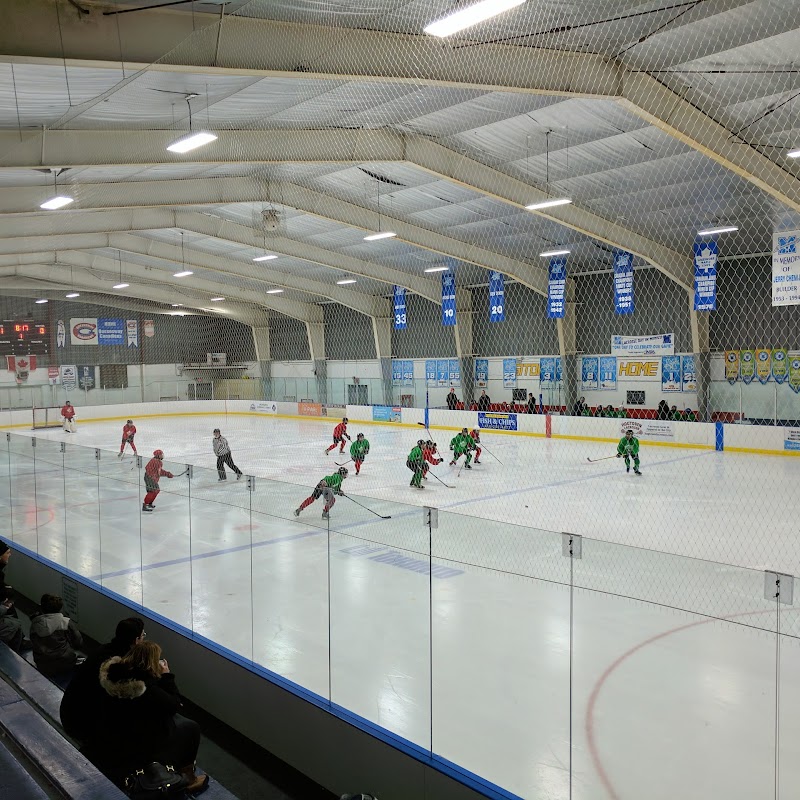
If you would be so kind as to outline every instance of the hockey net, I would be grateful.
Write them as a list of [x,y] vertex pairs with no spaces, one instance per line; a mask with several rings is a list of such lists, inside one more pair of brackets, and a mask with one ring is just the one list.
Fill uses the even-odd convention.
[[32,429],[34,430],[61,427],[62,423],[61,409],[58,407],[34,407],[32,410]]

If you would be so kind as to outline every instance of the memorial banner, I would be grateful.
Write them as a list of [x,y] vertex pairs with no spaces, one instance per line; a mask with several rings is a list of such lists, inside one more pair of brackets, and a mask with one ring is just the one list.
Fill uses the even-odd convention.
[[772,306],[800,305],[800,251],[798,247],[800,243],[800,231],[777,233],[773,235],[772,274]]
[[598,379],[599,359],[595,356],[588,357],[584,356],[581,361],[581,385],[582,391],[592,391],[598,389]]
[[565,314],[565,291],[567,268],[567,260],[564,256],[550,259],[548,278],[548,294],[547,317],[552,319],[563,318]]
[[694,311],[716,311],[716,286],[718,251],[718,245],[716,241],[697,242],[693,245],[694,253]]
[[742,350],[740,353],[740,374],[742,381],[746,384],[750,384],[755,376],[755,354],[753,350]]
[[739,379],[740,366],[740,358],[739,351],[733,350],[724,352],[725,366],[725,379],[732,385]]
[[786,381],[788,374],[788,353],[786,348],[772,349],[772,374],[773,378],[777,384],[781,384]]
[[771,349],[758,348],[755,352],[756,376],[761,384],[766,384],[770,379],[772,373],[771,356],[772,358]]
[[614,293],[615,313],[619,315],[632,314],[634,310],[633,282],[634,278],[633,267],[633,257],[631,253],[617,249],[614,253],[613,268],[614,272]]

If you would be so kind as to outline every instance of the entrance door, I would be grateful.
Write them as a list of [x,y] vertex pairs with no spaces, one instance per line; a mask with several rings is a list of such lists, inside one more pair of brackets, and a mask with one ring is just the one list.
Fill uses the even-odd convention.
[[348,405],[368,405],[368,386],[360,384],[350,384],[348,387]]

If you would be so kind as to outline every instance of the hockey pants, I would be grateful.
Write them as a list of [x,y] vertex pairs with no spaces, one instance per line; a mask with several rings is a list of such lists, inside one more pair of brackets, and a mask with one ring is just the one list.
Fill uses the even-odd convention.
[[65,417],[63,420],[63,430],[66,432],[76,432],[76,428],[75,424],[74,419],[69,419]]
[[[640,460],[638,455],[633,455],[634,469],[638,469],[640,464]],[[624,458],[626,466],[626,470],[630,468],[630,456],[626,454]]]
[[410,485],[419,487],[424,473],[423,464],[419,462],[413,462],[409,460],[407,463],[407,468],[411,470],[414,474],[411,481]]
[[317,487],[314,491],[300,506],[301,511],[313,503],[318,497],[323,497],[325,502],[324,511],[328,511],[332,508],[336,501],[334,491],[329,487],[321,488]]
[[226,478],[225,465],[231,468],[232,471],[237,474],[241,474],[241,470],[235,465],[232,459],[232,455],[229,451],[228,453],[217,457],[217,467],[219,478],[222,479]]

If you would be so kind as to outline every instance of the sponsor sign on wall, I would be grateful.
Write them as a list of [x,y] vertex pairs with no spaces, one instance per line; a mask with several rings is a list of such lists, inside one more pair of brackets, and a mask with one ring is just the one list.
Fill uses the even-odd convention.
[[382,422],[401,422],[401,407],[397,406],[372,406],[372,417],[373,421]]
[[620,436],[624,435],[627,430],[632,430],[635,437],[660,438],[674,438],[674,423],[670,421],[642,420],[630,419],[620,421]]
[[99,318],[97,321],[97,338],[98,344],[108,346],[112,345],[121,346],[126,346],[126,324],[123,319],[109,318]]
[[277,402],[273,401],[258,401],[250,403],[250,412],[273,414],[277,414],[278,407],[277,406]]
[[621,356],[637,356],[674,355],[674,334],[667,333],[650,336],[631,336],[613,335],[611,339],[611,354]]
[[69,392],[75,390],[77,386],[77,365],[62,365],[60,369],[61,371],[61,380],[65,391]]
[[478,412],[478,426],[482,429],[506,430],[517,431],[517,415],[513,413],[503,414],[505,413]]
[[322,404],[310,402],[301,402],[298,403],[298,414],[305,416],[323,416],[323,411]]
[[785,428],[784,450],[791,450],[800,451],[800,428]]
[[48,383],[51,385],[57,385],[61,383],[60,370],[58,366],[48,366]]

